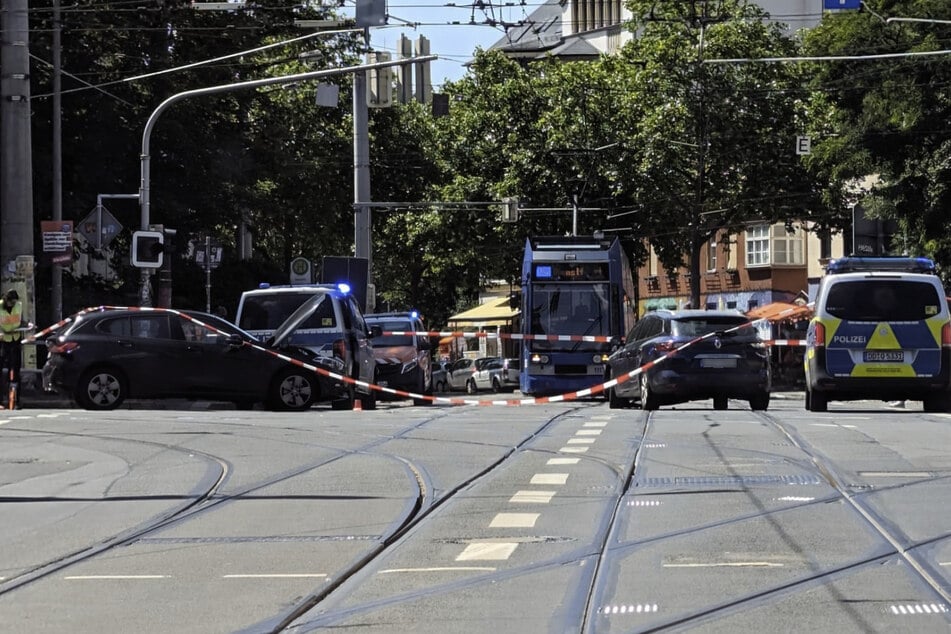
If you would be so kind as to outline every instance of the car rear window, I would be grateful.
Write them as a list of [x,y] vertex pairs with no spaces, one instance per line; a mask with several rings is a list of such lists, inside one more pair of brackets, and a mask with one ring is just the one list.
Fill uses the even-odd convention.
[[825,304],[825,312],[840,319],[855,321],[917,321],[933,317],[941,312],[941,304],[944,300],[938,293],[934,285],[926,282],[903,280],[889,280],[876,279],[872,280],[843,281],[836,283],[830,287]]
[[[413,335],[383,335],[372,339],[372,346],[375,348],[406,346],[410,347],[414,346]],[[373,325],[378,325],[382,331],[387,332],[395,331],[402,332],[413,332],[413,325],[407,321],[380,321],[374,320],[367,322]]]
[[689,337],[696,337],[736,327],[737,326],[750,323],[746,316],[738,315],[737,316],[709,317],[693,317],[672,320],[672,334],[676,336]]

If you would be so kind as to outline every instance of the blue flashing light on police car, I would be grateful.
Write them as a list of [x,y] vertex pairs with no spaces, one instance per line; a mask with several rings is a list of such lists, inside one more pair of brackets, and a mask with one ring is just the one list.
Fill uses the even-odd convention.
[[341,293],[346,294],[350,293],[351,289],[350,285],[344,282],[341,282],[337,284],[337,288]]
[[929,258],[923,257],[893,256],[868,257],[860,256],[847,256],[829,261],[826,270],[828,274],[855,272],[871,272],[875,271],[888,272],[922,273],[931,274],[937,273],[934,261]]

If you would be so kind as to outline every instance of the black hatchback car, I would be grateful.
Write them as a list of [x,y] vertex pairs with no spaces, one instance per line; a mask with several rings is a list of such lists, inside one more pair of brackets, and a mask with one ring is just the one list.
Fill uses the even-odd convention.
[[66,393],[87,410],[107,410],[117,408],[128,398],[199,398],[232,401],[241,409],[249,409],[259,402],[274,410],[305,410],[318,401],[329,401],[338,409],[352,408],[353,391],[351,386],[279,357],[275,353],[333,372],[340,372],[339,364],[308,349],[284,344],[293,327],[279,331],[267,345],[231,323],[216,316],[200,312],[129,308],[125,309],[100,309],[75,314],[68,328],[60,335],[47,338],[48,358],[43,370],[44,389]]
[[771,373],[768,351],[745,315],[732,311],[684,310],[651,312],[641,319],[627,336],[625,345],[613,353],[607,361],[606,379],[620,378],[666,355],[670,356],[631,378],[608,390],[610,408],[628,407],[636,400],[640,401],[642,409],[653,410],[663,405],[699,400],[712,399],[715,410],[727,409],[729,398],[748,400],[752,410],[767,410],[770,401]]

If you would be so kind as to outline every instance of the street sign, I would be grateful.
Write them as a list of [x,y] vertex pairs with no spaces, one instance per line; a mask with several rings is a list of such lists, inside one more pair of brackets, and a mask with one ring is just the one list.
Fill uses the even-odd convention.
[[[222,261],[223,255],[223,245],[213,243],[206,247],[200,246],[195,250],[194,254],[196,263],[204,268],[209,268],[214,269],[219,267]],[[207,252],[207,266],[206,263],[206,250]]]
[[797,136],[796,143],[796,155],[807,155],[811,154],[811,138],[808,136]]
[[301,257],[295,257],[290,264],[290,285],[309,284],[313,283],[312,264],[307,258]]
[[102,249],[108,246],[123,228],[122,224],[103,206],[97,206],[76,226],[76,232],[83,236],[86,241],[96,249]]
[[857,10],[861,8],[861,0],[824,0],[824,10],[853,9]]

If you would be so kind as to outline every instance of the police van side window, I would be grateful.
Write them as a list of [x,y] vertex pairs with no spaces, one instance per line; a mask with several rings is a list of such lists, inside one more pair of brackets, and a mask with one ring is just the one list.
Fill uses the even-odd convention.
[[317,306],[314,312],[301,326],[302,329],[319,329],[334,328],[336,323],[334,312],[334,307],[332,299],[329,295],[325,295],[323,300]]
[[933,317],[941,312],[943,299],[939,295],[935,286],[929,283],[905,280],[867,280],[869,281],[840,282],[833,285],[829,290],[825,305],[826,312],[837,318],[854,321],[918,321]]

